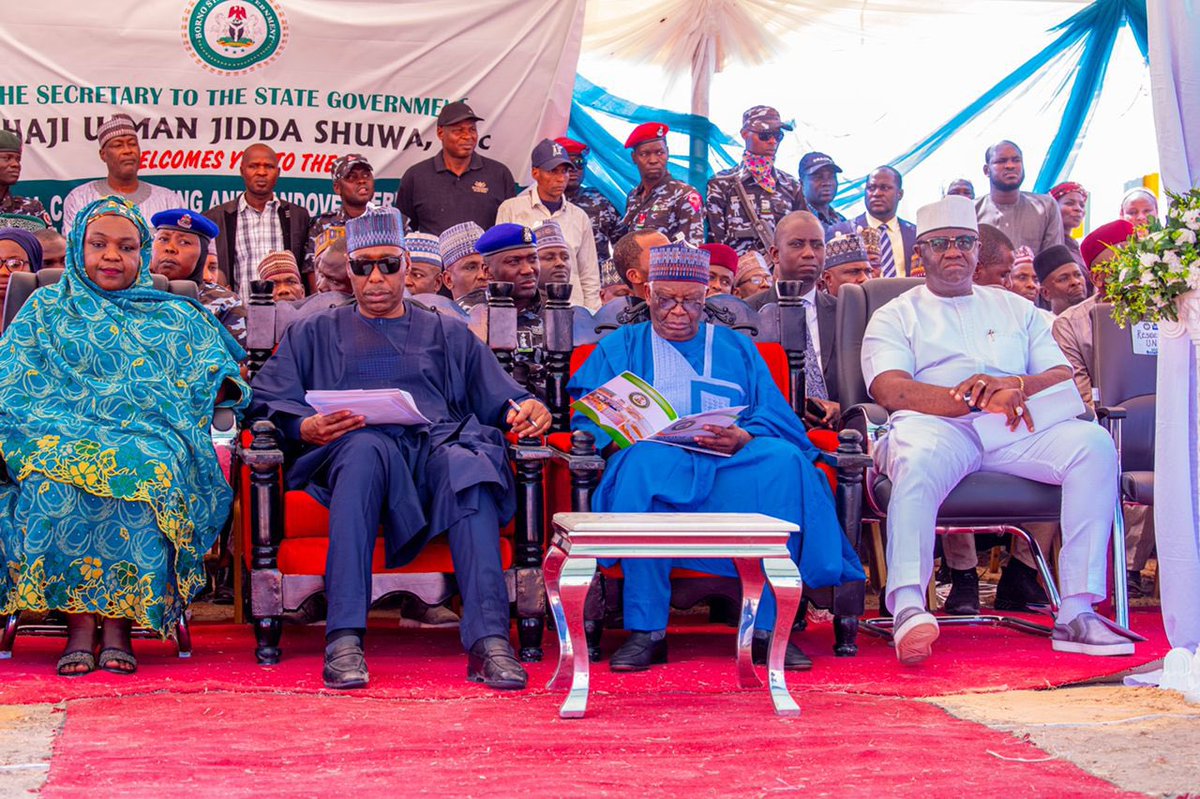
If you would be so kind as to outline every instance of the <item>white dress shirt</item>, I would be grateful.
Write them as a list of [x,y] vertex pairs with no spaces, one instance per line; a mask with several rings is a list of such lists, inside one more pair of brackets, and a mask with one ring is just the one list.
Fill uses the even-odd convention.
[[570,280],[572,286],[571,303],[594,312],[600,308],[600,276],[594,236],[591,222],[585,211],[564,198],[561,207],[552,214],[537,194],[537,185],[533,184],[516,196],[503,202],[497,212],[496,223],[514,223],[534,228],[546,221],[554,221],[560,226],[572,252],[573,267]]
[[908,254],[905,249],[902,233],[900,229],[898,216],[894,216],[886,222],[875,218],[868,212],[864,215],[870,227],[877,230],[883,225],[889,239],[895,264],[897,277],[908,277]]
[[805,307],[808,335],[822,372],[825,366],[822,353],[818,319],[816,305],[816,298],[817,290],[815,285],[810,291],[801,297]]

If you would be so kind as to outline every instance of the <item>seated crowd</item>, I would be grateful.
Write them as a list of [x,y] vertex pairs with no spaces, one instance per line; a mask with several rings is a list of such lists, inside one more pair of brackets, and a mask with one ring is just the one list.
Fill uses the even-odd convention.
[[[832,206],[841,169],[830,155],[808,152],[791,175],[774,158],[788,125],[772,107],[754,106],[742,115],[743,160],[709,180],[706,195],[669,175],[666,124],[639,124],[625,141],[640,177],[622,212],[596,190],[583,187],[589,147],[567,138],[541,140],[532,148],[530,182],[520,193],[509,168],[477,152],[479,115],[461,101],[444,107],[436,125],[442,150],[404,173],[394,208],[376,205],[374,168],[362,154],[343,154],[330,169],[338,210],[316,217],[276,196],[278,155],[264,143],[250,146],[238,164],[245,191],[202,215],[186,209],[178,194],[140,179],[138,128],[125,114],[112,115],[97,131],[106,177],[82,184],[66,196],[61,236],[38,200],[16,195],[23,142],[0,130],[0,305],[12,273],[62,268],[62,277],[25,302],[0,341],[0,447],[5,475],[0,485],[0,614],[52,610],[66,615],[69,635],[57,672],[136,671],[130,636],[133,624],[167,636],[205,583],[201,561],[227,519],[232,497],[206,433],[216,407],[274,422],[287,452],[286,483],[330,509],[324,683],[335,688],[359,688],[370,681],[364,651],[376,535],[381,530],[388,567],[404,566],[435,536],[447,535],[462,601],[460,632],[470,679],[501,689],[524,688],[527,677],[509,642],[510,613],[497,532],[516,512],[507,433],[537,438],[552,427],[542,370],[548,285],[566,284],[577,318],[610,329],[567,387],[575,399],[629,370],[652,384],[680,414],[746,405],[734,426],[704,428],[693,450],[638,444],[622,449],[580,413],[571,424],[591,434],[608,463],[592,501],[596,512],[762,512],[800,525],[789,546],[806,585],[820,588],[865,579],[859,557],[843,535],[809,430],[840,428],[839,369],[860,369],[871,396],[891,417],[873,452],[876,469],[891,478],[884,611],[894,615],[897,658],[908,666],[928,658],[939,631],[924,594],[934,569],[936,508],[965,475],[984,469],[1063,486],[1061,523],[1029,526],[1044,551],[1060,541],[1054,650],[1098,655],[1131,654],[1135,638],[1092,610],[1106,594],[1106,554],[1118,497],[1116,451],[1103,427],[1074,418],[1035,428],[1027,399],[1071,380],[1091,407],[1091,311],[1104,287],[1095,269],[1158,214],[1154,194],[1139,188],[1125,196],[1119,216],[1076,242],[1089,197],[1078,183],[1061,183],[1046,196],[1020,190],[1025,178],[1021,148],[1002,140],[984,153],[985,194],[961,177],[916,212],[916,224],[897,217],[904,177],[889,165],[868,174],[861,215],[848,220]],[[671,568],[734,575],[731,562],[633,560],[622,563],[625,642],[610,658],[613,670],[641,670],[666,661]],[[805,315],[805,416],[794,413],[750,340],[721,320],[760,318],[797,287]],[[925,281],[873,314],[858,363],[838,363],[835,319],[844,287],[897,276]],[[351,412],[319,413],[305,401],[307,390],[401,388],[411,393],[429,425],[371,425]],[[977,553],[969,536],[951,536],[941,544],[951,587],[947,613],[979,612]],[[245,364],[252,283],[274,289],[277,349],[253,376]],[[488,286],[506,283],[517,312],[516,368],[508,373],[487,346]],[[1015,546],[997,592],[996,607],[1022,611],[1047,602],[1027,547]],[[968,421],[979,412],[997,414],[1030,434],[999,448],[985,449]],[[1128,527],[1136,592],[1153,536],[1144,510]],[[754,660],[764,663],[776,608],[768,591],[755,617]],[[153,290],[152,275],[194,284],[196,299]],[[811,669],[811,660],[791,642],[785,666]]]

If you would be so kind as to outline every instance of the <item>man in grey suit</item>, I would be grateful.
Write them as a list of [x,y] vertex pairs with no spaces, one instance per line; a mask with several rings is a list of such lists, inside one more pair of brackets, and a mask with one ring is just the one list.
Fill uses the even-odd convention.
[[[824,229],[817,217],[808,211],[795,211],[782,218],[776,227],[773,247],[769,251],[776,283],[782,280],[798,281],[802,284],[801,299],[805,306],[809,347],[806,357],[806,395],[824,410],[823,415],[810,414],[806,421],[823,426],[836,426],[839,419],[835,349],[837,299],[816,288],[824,268],[826,251]],[[747,300],[747,304],[757,310],[771,303],[777,303],[779,298],[776,287]]]

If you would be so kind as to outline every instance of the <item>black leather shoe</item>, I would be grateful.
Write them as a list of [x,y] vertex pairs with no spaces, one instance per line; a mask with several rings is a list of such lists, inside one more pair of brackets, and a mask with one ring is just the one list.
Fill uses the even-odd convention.
[[966,616],[975,615],[980,612],[979,587],[979,580],[977,571],[973,568],[963,570],[951,569],[951,588],[943,607],[943,611],[948,614]]
[[1049,600],[1038,580],[1036,570],[1013,556],[1004,568],[998,583],[994,604],[995,610],[1012,611],[1027,611],[1034,610],[1029,605],[1049,605]]
[[[786,646],[784,662],[784,669],[790,671],[807,671],[812,669],[813,664],[810,658],[795,644],[789,641]],[[767,664],[770,642],[770,637],[754,636],[752,640],[751,653],[753,664],[763,666]]]
[[667,663],[667,645],[665,637],[658,640],[652,640],[650,633],[633,631],[625,643],[610,657],[610,670],[620,672],[632,672],[648,670],[652,665]]
[[323,674],[324,683],[327,688],[342,690],[365,688],[369,682],[369,675],[361,643],[354,637],[342,637],[327,645],[325,652]]
[[468,681],[481,683],[489,687],[504,690],[517,690],[526,688],[528,677],[526,671],[516,658],[511,645],[507,638],[496,636],[487,636],[474,643],[468,653]]

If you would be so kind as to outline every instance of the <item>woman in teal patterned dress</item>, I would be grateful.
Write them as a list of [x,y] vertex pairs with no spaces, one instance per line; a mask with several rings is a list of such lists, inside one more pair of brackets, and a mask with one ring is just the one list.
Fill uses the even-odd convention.
[[70,635],[57,669],[63,675],[85,674],[98,667],[124,675],[137,670],[129,633],[134,622],[168,637],[204,581],[202,559],[226,519],[232,494],[220,470],[209,435],[214,406],[244,407],[250,394],[237,369],[244,352],[210,313],[196,302],[154,290],[149,270],[151,234],[138,210],[123,200],[108,196],[81,210],[68,240],[68,256],[63,280],[34,293],[0,340],[0,452],[7,475],[0,485],[0,613],[58,610],[67,614]]

